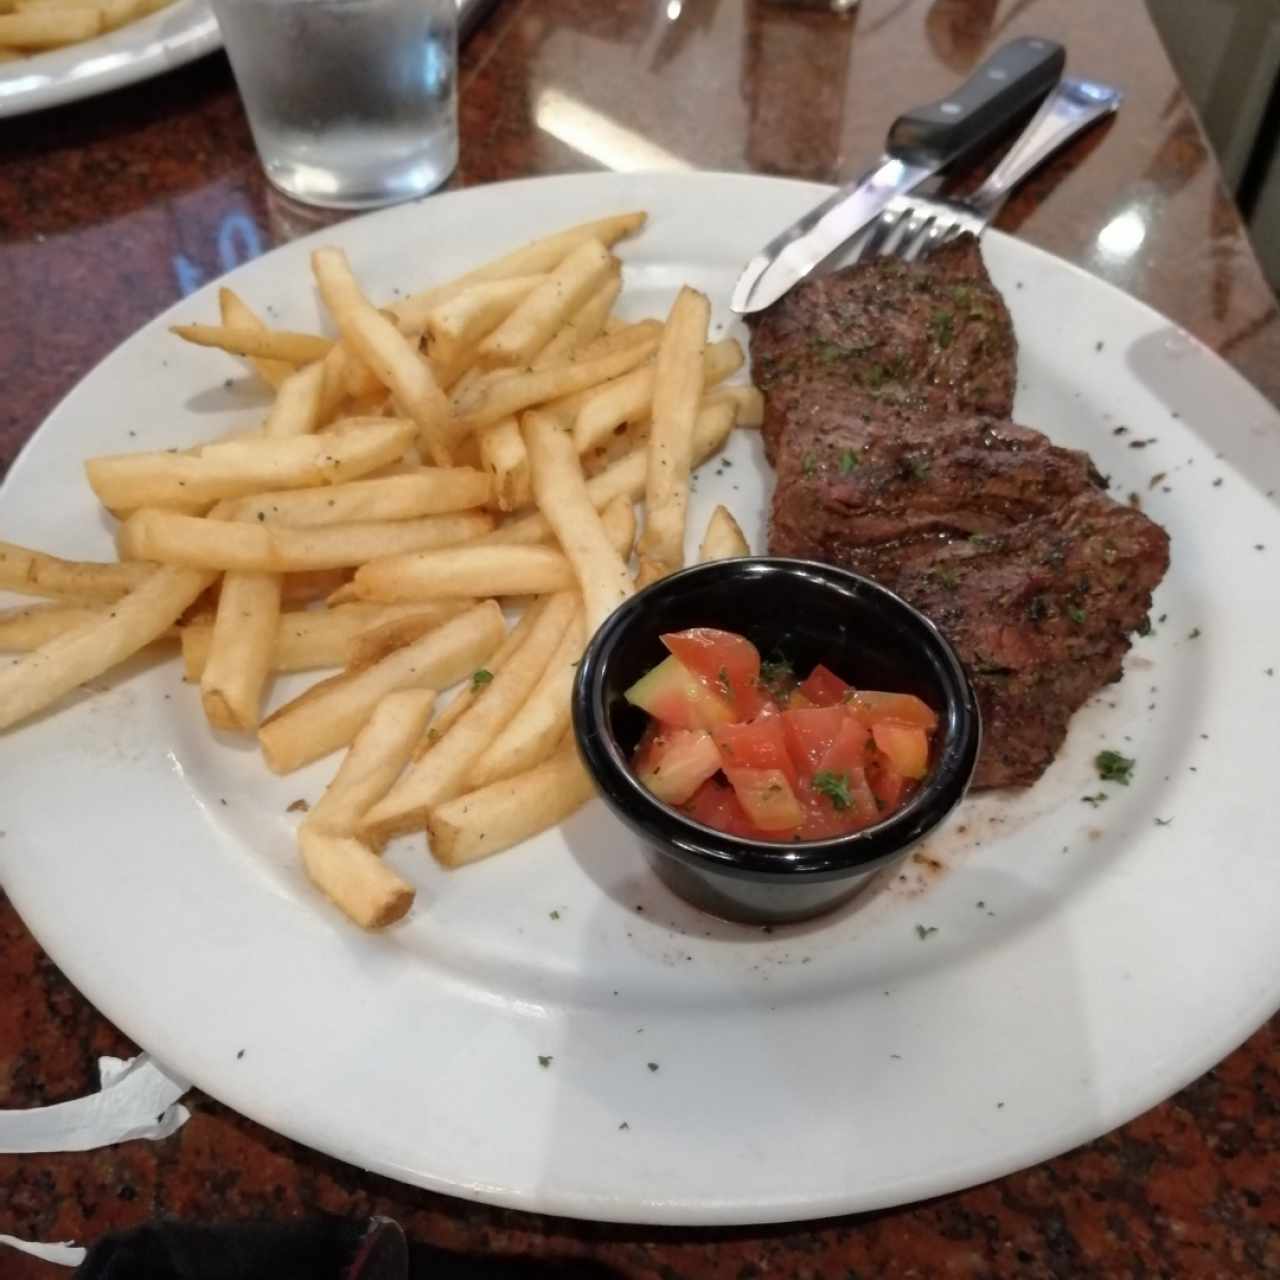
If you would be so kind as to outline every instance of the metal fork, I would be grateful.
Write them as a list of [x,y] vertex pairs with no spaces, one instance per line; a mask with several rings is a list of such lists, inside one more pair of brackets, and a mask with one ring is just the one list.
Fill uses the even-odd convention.
[[1124,96],[1120,90],[1100,82],[1064,77],[983,184],[965,199],[953,200],[915,195],[896,197],[853,245],[848,261],[855,262],[878,253],[913,261],[967,231],[978,236],[992,222],[1014,189],[1059,148],[1100,119],[1116,112]]

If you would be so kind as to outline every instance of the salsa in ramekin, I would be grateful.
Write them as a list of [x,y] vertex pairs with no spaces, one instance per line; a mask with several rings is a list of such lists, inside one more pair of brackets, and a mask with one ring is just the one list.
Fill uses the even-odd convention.
[[626,689],[625,698],[650,718],[630,761],[638,779],[660,800],[706,826],[743,838],[779,842],[823,840],[863,830],[892,816],[910,799],[928,772],[938,715],[913,694],[861,689],[819,663],[801,679],[784,653],[774,653],[765,661],[747,637],[720,629],[696,627],[660,636],[669,656]]

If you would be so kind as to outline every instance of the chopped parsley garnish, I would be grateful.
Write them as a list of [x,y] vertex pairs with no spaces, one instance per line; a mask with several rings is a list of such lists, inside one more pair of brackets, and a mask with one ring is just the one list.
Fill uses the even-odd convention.
[[1074,605],[1068,605],[1065,611],[1069,619],[1074,623],[1081,626],[1086,620],[1087,616],[1086,611],[1078,606]]
[[1094,761],[1100,780],[1117,783],[1121,785],[1129,785],[1136,762],[1133,758],[1127,757],[1118,752],[1108,749],[1098,753]]
[[852,806],[852,800],[849,791],[849,779],[847,773],[839,773],[828,771],[819,771],[814,775],[813,782],[814,790],[828,797],[834,809],[842,811]]
[[558,921],[560,918],[560,913],[558,909],[553,909],[549,914],[549,918],[553,921]]
[[933,934],[938,933],[938,927],[934,926],[927,926],[920,924],[916,924],[915,929],[916,935],[920,940],[924,940]]
[[549,1068],[553,1060],[552,1055],[538,1055],[538,1064],[544,1069]]
[[841,454],[839,462],[839,468],[842,475],[846,475],[856,467],[860,465],[861,460],[857,451],[851,449],[847,449]]
[[787,692],[794,679],[794,669],[790,661],[780,653],[761,662],[758,684],[780,697]]
[[486,669],[482,668],[476,670],[473,674],[471,680],[472,689],[477,690],[490,683],[494,678],[492,672]]
[[807,477],[812,476],[816,470],[817,462],[815,455],[811,452],[807,452],[804,456],[802,463],[803,474]]

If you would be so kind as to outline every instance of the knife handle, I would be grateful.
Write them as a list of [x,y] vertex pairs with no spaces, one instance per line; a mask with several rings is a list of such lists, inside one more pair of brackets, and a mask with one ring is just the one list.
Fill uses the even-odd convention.
[[1065,66],[1066,52],[1062,45],[1044,38],[1026,36],[1006,43],[981,64],[965,82],[944,99],[911,110],[897,118],[889,131],[888,153],[908,163],[944,168],[978,145],[991,141],[1022,112],[1038,103],[1058,81]]

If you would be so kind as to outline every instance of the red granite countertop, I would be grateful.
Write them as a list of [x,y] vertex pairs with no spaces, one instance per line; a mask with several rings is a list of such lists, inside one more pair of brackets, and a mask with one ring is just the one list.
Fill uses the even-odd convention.
[[[854,22],[745,0],[686,0],[677,23],[656,0],[504,0],[464,51],[461,72],[462,161],[454,186],[599,166],[536,124],[537,95],[549,89],[578,98],[681,161],[700,167],[836,179],[875,154],[894,108],[944,92],[994,42],[1032,30],[1066,42],[1072,68],[1123,85],[1129,95],[1118,121],[1068,150],[1005,210],[1000,223],[1151,303],[1209,343],[1274,400],[1280,395],[1280,330],[1276,308],[1194,114],[1140,0],[866,0]],[[923,1205],[867,1216],[786,1227],[704,1231],[599,1226],[495,1210],[407,1188],[306,1150],[193,1093],[191,1121],[170,1139],[77,1155],[0,1157],[0,1232],[38,1240],[83,1240],[166,1213],[204,1221],[293,1217],[311,1210],[395,1216],[414,1238],[465,1251],[593,1258],[625,1278],[805,1276],[844,1280],[882,1276],[1102,1277],[1280,1275],[1280,1025],[1273,1021],[1212,1072],[1160,1107],[1087,1147],[1002,1181]],[[311,225],[266,190],[225,60],[218,54],[145,85],[0,125],[0,466],[2,470],[58,399],[104,354],[188,289]],[[134,1048],[73,989],[0,896],[0,1107],[26,1107],[71,1098],[96,1087],[96,1057]],[[1098,231],[1124,211],[1140,217],[1146,236],[1131,256],[1107,254]],[[0,1251],[0,1275],[17,1280],[65,1275],[61,1269]]]

